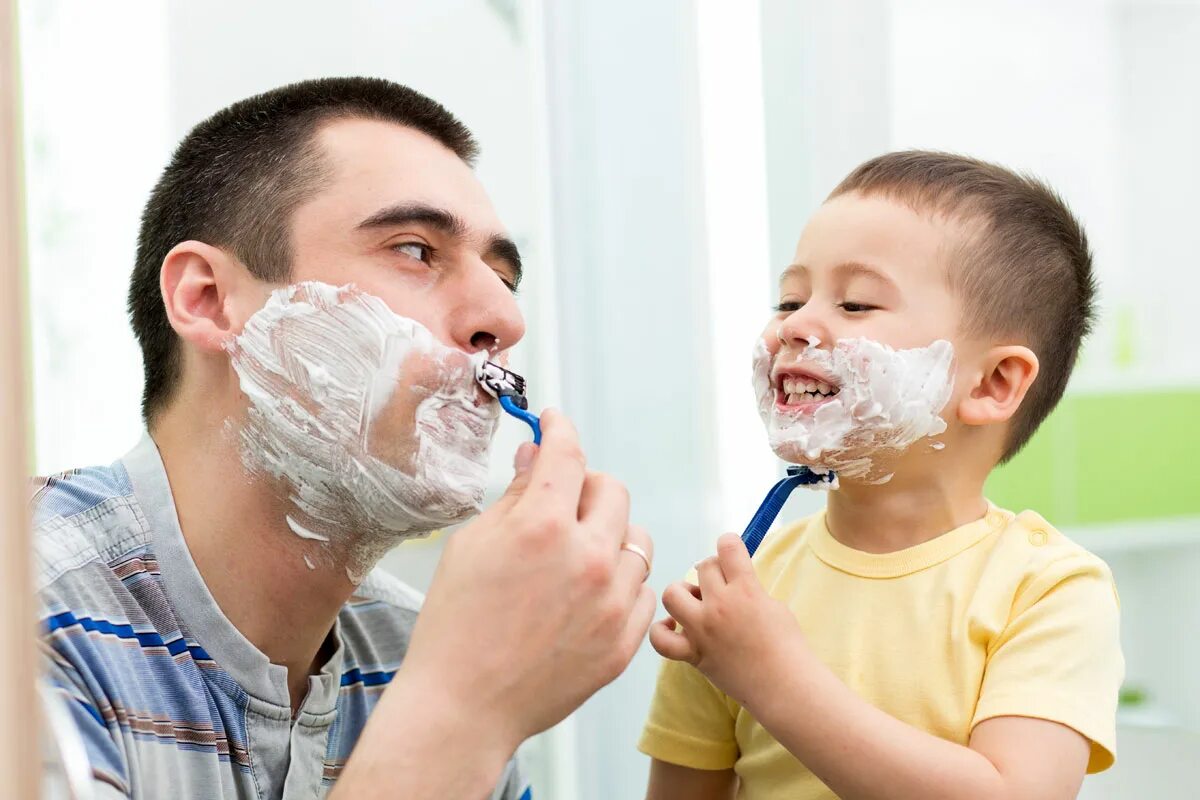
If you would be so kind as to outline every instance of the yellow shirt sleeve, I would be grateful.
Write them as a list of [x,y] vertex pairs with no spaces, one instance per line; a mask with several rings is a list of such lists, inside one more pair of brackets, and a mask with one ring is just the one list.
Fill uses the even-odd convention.
[[1115,758],[1116,706],[1125,668],[1119,642],[1119,605],[1110,571],[1101,560],[1082,550],[1072,549],[1031,574],[1015,598],[1005,627],[993,642],[987,658],[979,701],[970,727],[997,716],[1021,716],[1055,721],[1075,730],[1092,742],[1088,773],[1099,772],[1111,766]]
[[644,753],[661,761],[695,769],[718,770],[733,767],[739,755],[735,736],[736,704],[709,682],[705,676],[689,664],[664,659],[660,669],[656,690],[638,748]]

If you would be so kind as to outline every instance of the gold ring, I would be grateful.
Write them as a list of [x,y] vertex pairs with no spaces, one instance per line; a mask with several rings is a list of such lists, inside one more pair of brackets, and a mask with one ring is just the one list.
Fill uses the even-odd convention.
[[648,578],[651,571],[651,564],[650,559],[645,549],[636,544],[626,541],[621,543],[620,549],[630,552],[639,557],[644,562],[645,568],[645,574],[643,578],[643,583]]

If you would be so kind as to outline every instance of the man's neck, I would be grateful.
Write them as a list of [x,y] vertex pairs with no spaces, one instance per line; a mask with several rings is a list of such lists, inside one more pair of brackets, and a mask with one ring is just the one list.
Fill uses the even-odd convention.
[[229,432],[219,413],[180,406],[171,407],[154,426],[152,434],[164,463],[186,544],[203,580],[226,618],[273,663],[287,668],[292,710],[298,709],[308,688],[308,676],[319,670],[331,651],[324,647],[339,611],[355,589],[343,565],[326,557],[305,562],[303,547],[314,544],[295,535],[286,524],[284,503],[273,486],[248,475],[242,465],[237,437]]
[[829,495],[827,521],[830,532],[841,543],[858,550],[874,553],[894,552],[917,545],[983,517],[987,511],[987,503],[983,496],[983,484],[988,472],[970,464],[952,464],[933,455],[912,470],[901,469],[887,482],[875,485],[847,482]]

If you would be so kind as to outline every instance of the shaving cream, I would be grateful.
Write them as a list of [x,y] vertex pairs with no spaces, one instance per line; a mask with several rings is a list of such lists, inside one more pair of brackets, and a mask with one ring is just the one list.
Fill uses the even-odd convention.
[[462,521],[480,510],[485,490],[490,443],[499,418],[496,403],[483,399],[473,375],[488,353],[469,354],[441,344],[424,325],[394,313],[383,301],[354,287],[305,282],[275,291],[227,347],[242,390],[249,400],[246,419],[239,431],[243,464],[251,475],[280,481],[288,501],[287,526],[307,544],[328,549],[331,560],[342,562],[356,583],[395,543]]
[[946,340],[936,340],[927,347],[897,350],[868,338],[842,339],[831,349],[819,349],[811,339],[793,363],[820,371],[836,381],[840,391],[830,399],[809,413],[791,413],[778,407],[771,377],[773,358],[762,338],[756,344],[753,360],[753,381],[759,409],[773,451],[785,461],[805,465],[819,473],[835,472],[839,479],[854,479],[869,483],[884,483],[892,477],[878,466],[877,459],[903,451],[921,439],[945,432],[947,424],[939,415],[951,396],[952,384],[953,346]]

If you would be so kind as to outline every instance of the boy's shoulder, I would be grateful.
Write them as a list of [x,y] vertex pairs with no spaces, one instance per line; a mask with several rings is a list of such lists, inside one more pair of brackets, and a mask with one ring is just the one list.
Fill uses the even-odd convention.
[[[943,543],[932,541],[908,551],[909,558],[900,559],[901,554],[891,554],[899,560],[926,562],[929,566],[951,562],[974,562],[975,569],[1024,591],[1044,591],[1073,576],[1086,576],[1112,583],[1111,571],[1103,560],[1072,540],[1035,511],[1027,510],[1016,513],[992,506],[983,519],[937,538],[947,540]],[[768,535],[754,558],[756,569],[764,579],[796,560],[814,552],[818,555],[831,547],[823,510],[780,527]],[[927,558],[914,559],[910,556],[918,549],[941,550],[940,555],[926,553]],[[968,556],[961,561],[956,556]]]
[[989,565],[1020,578],[1021,594],[1037,596],[1049,591],[1064,581],[1074,578],[1099,580],[1115,587],[1111,571],[1105,561],[1068,537],[1035,511],[1027,510],[1015,514],[996,508],[992,513],[1003,514],[1010,518],[990,546]]

